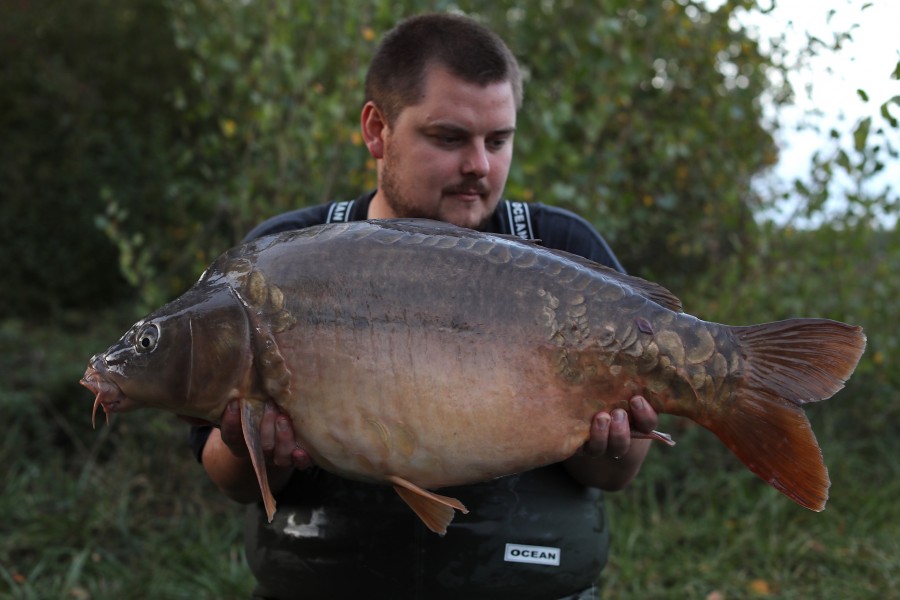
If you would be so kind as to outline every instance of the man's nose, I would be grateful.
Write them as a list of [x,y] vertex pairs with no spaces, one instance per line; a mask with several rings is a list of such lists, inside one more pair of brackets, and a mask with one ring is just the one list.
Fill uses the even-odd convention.
[[490,170],[490,164],[489,155],[485,146],[481,140],[472,144],[467,150],[463,160],[462,169],[464,175],[474,175],[480,178],[486,177]]

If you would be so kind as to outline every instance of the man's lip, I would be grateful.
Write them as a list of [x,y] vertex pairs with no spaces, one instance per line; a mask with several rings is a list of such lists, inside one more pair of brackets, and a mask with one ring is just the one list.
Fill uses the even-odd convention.
[[473,202],[481,200],[485,195],[474,190],[469,191],[467,190],[465,191],[454,191],[447,194],[447,195],[466,201]]

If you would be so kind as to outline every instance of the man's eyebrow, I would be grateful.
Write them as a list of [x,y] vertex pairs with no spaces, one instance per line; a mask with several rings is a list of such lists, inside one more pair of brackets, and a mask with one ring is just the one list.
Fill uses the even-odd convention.
[[[462,126],[451,123],[437,121],[425,125],[421,130],[428,132],[434,131],[447,132],[467,135],[471,134],[470,130]],[[511,126],[490,131],[488,135],[512,135],[516,130],[516,126]]]
[[432,131],[449,132],[469,135],[469,130],[459,125],[437,121],[424,125],[422,129],[426,131]]

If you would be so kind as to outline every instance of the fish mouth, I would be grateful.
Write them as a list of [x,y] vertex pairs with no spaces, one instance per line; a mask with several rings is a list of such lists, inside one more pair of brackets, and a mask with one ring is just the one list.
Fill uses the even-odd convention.
[[105,366],[95,358],[90,362],[80,383],[95,395],[92,411],[92,427],[96,426],[95,420],[98,407],[102,406],[108,426],[110,413],[124,410],[128,399],[118,386],[107,378]]

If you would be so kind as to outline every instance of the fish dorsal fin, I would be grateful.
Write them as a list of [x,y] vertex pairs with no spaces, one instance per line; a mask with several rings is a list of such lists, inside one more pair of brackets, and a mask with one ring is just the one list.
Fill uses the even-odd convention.
[[583,267],[588,268],[608,279],[630,289],[634,292],[671,311],[681,313],[683,309],[681,300],[674,294],[666,288],[656,283],[634,276],[623,273],[611,268],[580,256],[565,251],[548,248],[542,248],[546,251],[576,263]]
[[387,229],[411,234],[418,233],[429,235],[446,235],[454,237],[468,237],[473,235],[477,236],[486,234],[470,229],[458,226],[448,222],[421,218],[395,218],[391,219],[380,219],[368,220],[367,223],[374,225],[383,229]]
[[418,516],[430,530],[441,535],[446,534],[447,527],[455,515],[455,509],[468,514],[466,507],[457,499],[439,495],[424,489],[402,478],[395,476],[391,476],[387,479],[392,483],[397,493]]
[[240,399],[242,432],[251,458],[252,464],[259,483],[260,489],[268,520],[271,524],[276,508],[276,503],[269,486],[265,464],[265,458],[260,437],[260,426],[264,409],[264,403],[260,401],[253,401],[246,399]]
[[443,235],[460,238],[469,237],[495,238],[504,242],[519,244],[560,257],[596,272],[605,278],[634,292],[669,310],[676,312],[683,312],[682,304],[679,298],[665,287],[638,277],[625,274],[578,255],[561,250],[541,246],[539,240],[524,240],[513,235],[479,232],[444,222],[424,219],[386,219],[369,222],[383,228],[412,234]]

